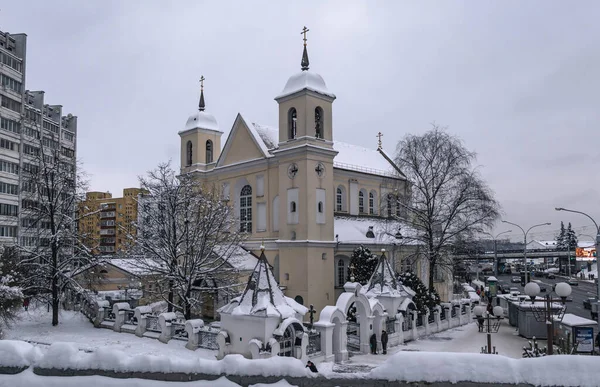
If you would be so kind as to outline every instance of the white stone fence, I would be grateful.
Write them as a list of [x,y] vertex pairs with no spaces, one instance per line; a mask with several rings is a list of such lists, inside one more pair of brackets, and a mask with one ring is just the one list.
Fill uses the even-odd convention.
[[186,348],[192,350],[203,348],[214,350],[218,350],[217,339],[219,328],[205,325],[203,320],[199,319],[183,321],[175,313],[169,312],[156,314],[150,306],[140,306],[132,309],[128,303],[124,302],[114,303],[111,309],[109,301],[103,300],[102,301],[85,298],[82,304],[81,312],[88,317],[95,327],[111,329],[117,332],[134,334],[140,337],[154,338],[164,343],[168,343],[171,339],[186,341]]

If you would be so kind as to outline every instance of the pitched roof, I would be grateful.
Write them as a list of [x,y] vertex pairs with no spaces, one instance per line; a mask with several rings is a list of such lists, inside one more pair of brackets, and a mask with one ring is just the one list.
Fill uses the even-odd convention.
[[[372,174],[386,176],[394,176],[398,177],[403,176],[388,154],[382,149],[373,149],[337,141],[333,141],[333,147],[338,153],[334,159],[334,168],[350,170]],[[278,149],[279,139],[279,129],[275,127],[267,126],[252,122],[252,124],[248,125],[257,142],[261,142],[265,147],[263,151],[272,154],[272,151]],[[247,123],[251,121],[243,120]]]
[[234,299],[219,311],[230,311],[232,315],[278,316],[283,319],[294,316],[297,313],[303,314],[307,312],[307,309],[293,300],[285,296],[275,280],[263,251],[253,272],[250,276],[246,287],[241,297]]
[[389,262],[383,251],[379,258],[378,263],[368,283],[365,287],[367,296],[372,296],[374,297],[380,295],[396,297],[405,297],[409,295],[409,293],[403,285],[397,280]]
[[[416,231],[409,226],[395,221],[389,222],[382,218],[370,217],[342,216],[334,216],[334,234],[338,236],[338,242],[342,243],[365,244],[406,244],[413,245],[420,244],[414,238]],[[396,234],[399,230],[402,236],[401,240],[396,238]],[[369,231],[373,231],[373,238],[366,237]]]

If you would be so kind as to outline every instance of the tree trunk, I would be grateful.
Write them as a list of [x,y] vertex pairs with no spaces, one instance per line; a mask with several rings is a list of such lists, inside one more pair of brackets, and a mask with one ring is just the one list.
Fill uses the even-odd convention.
[[172,312],[173,310],[174,294],[173,289],[174,285],[173,280],[169,280],[169,284],[168,301],[168,312]]
[[434,289],[434,270],[435,266],[434,262],[430,261],[429,262],[429,287],[428,285],[430,294],[431,292],[431,290]]
[[52,293],[51,297],[52,311],[52,325],[54,326],[58,325],[59,299],[57,270],[58,262],[57,251],[55,247],[53,247],[52,255],[53,255],[52,259],[53,263],[53,274],[51,282],[51,293]]

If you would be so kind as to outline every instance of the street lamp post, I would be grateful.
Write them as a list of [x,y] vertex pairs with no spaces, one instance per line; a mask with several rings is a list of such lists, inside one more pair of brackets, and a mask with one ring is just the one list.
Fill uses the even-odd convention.
[[[534,282],[529,282],[525,287],[524,292],[530,297],[535,319],[540,322],[545,321],[547,328],[547,339],[548,343],[547,348],[547,355],[553,355],[553,335],[554,331],[553,318],[555,314],[560,322],[564,316],[566,309],[565,303],[568,301],[567,298],[571,293],[572,290],[570,285],[564,282],[556,284],[555,292],[560,298],[555,298],[548,294],[546,295],[542,305],[536,305],[536,299],[540,292],[540,288],[538,284]],[[556,313],[552,312],[554,302],[562,302],[562,308]]]
[[494,236],[490,233],[486,232],[483,233],[492,237],[494,244],[494,275],[498,277],[498,268],[497,247],[497,238],[501,235],[512,232],[512,230],[509,230],[502,232]]
[[524,273],[525,271],[524,283],[526,284],[529,282],[527,276],[528,272],[527,267],[526,253],[527,247],[527,233],[534,228],[547,225],[551,225],[551,223],[547,223],[537,224],[533,226],[532,226],[526,231],[520,226],[514,223],[503,220],[502,222],[505,223],[510,224],[519,228],[523,232],[524,236]]
[[[495,353],[495,346],[493,352],[492,349],[491,333],[497,333],[499,329],[500,324],[500,320],[503,320],[504,311],[501,306],[497,306],[493,308],[493,314],[486,312],[482,306],[479,305],[475,307],[474,306],[473,311],[475,315],[474,319],[478,321],[481,325],[480,326],[487,335],[487,347],[482,349],[482,353],[486,353],[490,354]],[[485,325],[484,323],[480,320],[485,320]]]
[[[596,242],[595,240],[596,258],[597,270],[600,274],[600,270],[598,270],[600,267],[599,263],[600,253],[600,228],[595,220],[589,215],[583,212],[558,207],[554,209],[557,211],[563,211],[575,213],[583,215],[589,218],[593,223],[596,228]],[[600,279],[599,277],[597,288],[597,293],[600,301]],[[600,313],[598,313],[598,330],[597,334],[600,333]],[[600,308],[600,302],[599,300],[597,307]]]

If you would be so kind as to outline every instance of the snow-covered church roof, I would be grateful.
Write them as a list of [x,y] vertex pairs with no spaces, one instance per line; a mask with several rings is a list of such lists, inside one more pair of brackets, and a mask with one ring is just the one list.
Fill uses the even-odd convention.
[[306,71],[302,71],[291,76],[288,80],[283,90],[275,99],[277,100],[303,90],[309,90],[332,98],[336,98],[335,94],[331,93],[328,89],[322,76],[316,73]]
[[204,129],[209,130],[220,131],[218,123],[215,117],[211,114],[204,111],[198,111],[191,115],[188,119],[185,126],[184,131],[195,129]]
[[[339,216],[334,216],[334,234],[338,236],[338,242],[342,243],[359,244],[388,244],[417,245],[420,243],[416,238],[417,231],[407,224],[401,223],[395,220],[388,221],[384,219],[373,217]],[[400,233],[397,237],[398,232]]]
[[[392,164],[391,159],[381,148],[377,150],[337,141],[333,141],[333,147],[338,153],[334,159],[334,168],[350,170],[378,175],[400,177],[396,167]],[[268,126],[252,122],[250,129],[258,134],[258,139],[271,152],[278,149],[279,139],[279,128]],[[244,120],[248,123],[252,121]]]
[[272,316],[284,319],[295,316],[297,314],[304,314],[309,310],[292,299],[285,296],[275,280],[263,251],[262,251],[257,264],[252,274],[250,275],[247,286],[241,296],[236,298],[219,310],[220,313],[229,313],[233,315]]
[[405,287],[396,279],[395,274],[391,267],[384,251],[379,258],[378,263],[367,285],[362,288],[367,296],[368,297],[384,296],[397,297],[401,297],[414,296],[415,293],[410,289]]

